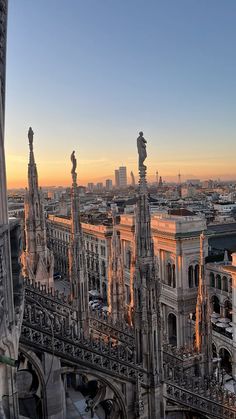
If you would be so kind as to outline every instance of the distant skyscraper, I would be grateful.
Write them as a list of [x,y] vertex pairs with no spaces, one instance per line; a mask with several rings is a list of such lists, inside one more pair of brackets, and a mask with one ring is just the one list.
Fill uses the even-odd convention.
[[117,170],[119,169],[115,170],[115,185],[118,189],[119,185],[119,170]]
[[105,183],[106,187],[105,185],[106,189],[107,190],[109,191],[112,190],[112,180],[111,179],[107,179]]
[[88,183],[88,187],[87,185],[88,188],[88,191],[91,192],[94,190],[94,183],[90,183],[92,182]]
[[97,183],[96,188],[99,192],[100,191],[103,189],[103,184],[104,183],[101,182]]
[[135,184],[135,178],[133,173],[132,170],[130,174],[131,176],[131,184],[134,188]]
[[126,188],[127,186],[127,170],[125,166],[121,166],[120,168],[119,166],[119,184],[120,188]]

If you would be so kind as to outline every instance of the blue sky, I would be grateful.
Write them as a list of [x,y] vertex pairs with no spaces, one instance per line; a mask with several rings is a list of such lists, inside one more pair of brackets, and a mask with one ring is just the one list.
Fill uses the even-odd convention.
[[142,129],[148,141],[148,165],[150,178],[158,169],[165,179],[176,178],[179,169],[184,176],[236,178],[235,158],[236,150],[235,134],[236,130],[236,0],[19,0],[9,0],[7,83],[6,141],[9,185],[25,183],[28,153],[27,146],[27,130],[31,124],[35,132],[35,151],[40,173],[41,183],[68,183],[70,168],[69,156],[73,149],[77,150],[81,183],[111,177],[116,166],[125,164],[136,173],[137,160],[136,143],[137,134]]

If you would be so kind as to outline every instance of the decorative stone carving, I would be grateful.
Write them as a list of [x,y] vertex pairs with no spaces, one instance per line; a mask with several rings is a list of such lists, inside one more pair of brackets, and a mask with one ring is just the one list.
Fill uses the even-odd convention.
[[42,193],[38,186],[38,175],[34,157],[33,146],[34,133],[31,126],[28,131],[28,135],[30,154],[28,168],[28,190],[26,190],[25,199],[25,221],[26,249],[22,257],[24,275],[35,282],[39,282],[44,285],[49,289],[54,286],[53,276],[54,266],[54,260],[52,252],[48,248],[46,242],[46,228]]

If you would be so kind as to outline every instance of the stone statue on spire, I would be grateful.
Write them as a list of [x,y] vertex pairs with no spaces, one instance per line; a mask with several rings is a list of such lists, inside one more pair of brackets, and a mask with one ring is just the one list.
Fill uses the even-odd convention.
[[31,127],[30,127],[28,131],[28,135],[30,150],[32,150],[33,144],[33,139],[34,133]]
[[71,173],[71,174],[75,174],[76,172],[77,165],[77,161],[75,155],[75,151],[73,151],[71,155],[72,168]]
[[148,166],[144,165],[144,162],[147,157],[146,144],[147,142],[143,136],[143,131],[139,132],[139,136],[137,139],[137,146],[139,159],[138,164],[140,178],[139,179],[140,190],[141,192],[146,194],[147,192],[147,188],[146,173],[147,167]]
[[75,151],[73,151],[71,155],[72,168],[71,170],[73,185],[76,185],[77,183],[77,175],[76,171],[77,165],[77,160],[75,156]]
[[137,145],[139,157],[139,168],[143,167],[147,167],[143,164],[147,156],[146,148],[146,144],[147,142],[143,136],[143,131],[139,132],[139,137],[137,139]]

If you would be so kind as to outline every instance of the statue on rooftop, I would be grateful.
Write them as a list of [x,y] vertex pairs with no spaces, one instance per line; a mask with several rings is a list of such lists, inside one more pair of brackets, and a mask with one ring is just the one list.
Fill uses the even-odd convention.
[[28,131],[28,135],[29,143],[30,147],[32,147],[33,141],[34,132],[33,131],[31,127],[30,127]]
[[146,144],[147,142],[143,136],[143,132],[139,132],[139,137],[137,139],[137,145],[139,157],[139,167],[144,167],[144,164],[143,164],[147,156],[146,148]]
[[71,155],[72,168],[71,173],[74,174],[76,173],[77,163],[77,161],[75,155],[75,151],[73,151]]

